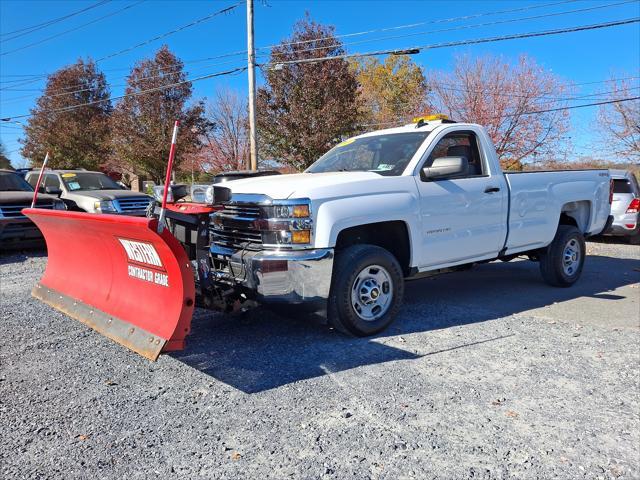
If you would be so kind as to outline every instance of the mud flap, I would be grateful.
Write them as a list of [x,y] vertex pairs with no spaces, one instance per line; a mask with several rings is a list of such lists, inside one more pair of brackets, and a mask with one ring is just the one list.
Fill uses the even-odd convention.
[[182,350],[189,332],[194,307],[195,289],[193,271],[185,252],[180,244],[167,229],[157,234],[157,219],[37,209],[23,209],[24,213],[39,227],[46,241],[48,253],[48,263],[43,277],[33,290],[32,295],[53,307],[86,324],[95,330],[149,359],[156,360],[161,351]]

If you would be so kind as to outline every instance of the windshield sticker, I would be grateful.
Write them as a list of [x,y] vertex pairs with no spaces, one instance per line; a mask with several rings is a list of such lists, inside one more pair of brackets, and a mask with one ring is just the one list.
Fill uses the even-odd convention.
[[353,138],[350,138],[338,144],[337,147],[341,147],[346,146],[352,143],[357,139]]
[[74,173],[65,173],[61,175],[64,178],[71,178],[76,177],[76,174]]
[[70,190],[78,190],[81,188],[79,183],[77,182],[75,182],[71,181],[73,182],[68,182],[67,185]]
[[392,170],[394,169],[394,165],[386,164],[379,164],[376,169],[372,170],[375,171],[387,171]]

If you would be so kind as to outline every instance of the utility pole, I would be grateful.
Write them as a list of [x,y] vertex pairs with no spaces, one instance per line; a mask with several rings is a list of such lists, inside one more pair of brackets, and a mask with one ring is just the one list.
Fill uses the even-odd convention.
[[257,170],[257,163],[258,159],[257,148],[256,119],[255,84],[255,60],[254,43],[253,0],[247,0],[247,28],[248,68],[248,85],[249,129],[250,151],[250,156],[247,167],[250,170]]

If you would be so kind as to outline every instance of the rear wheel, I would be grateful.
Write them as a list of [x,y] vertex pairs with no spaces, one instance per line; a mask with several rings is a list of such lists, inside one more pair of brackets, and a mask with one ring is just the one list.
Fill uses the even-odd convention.
[[539,258],[541,274],[545,282],[552,286],[563,287],[568,287],[574,284],[580,276],[583,268],[586,250],[584,238],[580,231],[574,226],[568,225],[559,225],[557,232],[551,244],[544,250],[540,254]]
[[341,332],[357,336],[365,336],[377,333],[385,329],[393,320],[402,302],[404,290],[404,280],[401,268],[396,258],[385,249],[371,245],[354,245],[336,253],[328,313],[328,318],[331,325]]

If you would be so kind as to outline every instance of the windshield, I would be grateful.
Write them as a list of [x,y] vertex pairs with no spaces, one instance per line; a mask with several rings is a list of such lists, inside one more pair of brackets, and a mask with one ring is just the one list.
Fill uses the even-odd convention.
[[422,131],[380,135],[349,139],[339,144],[324,155],[305,171],[309,173],[317,173],[350,171],[368,171],[387,176],[396,176],[401,175],[408,163],[430,132]]
[[62,173],[61,178],[69,191],[88,190],[120,190],[123,188],[106,175],[102,173],[94,172],[76,172],[72,173]]
[[7,172],[0,172],[0,191],[21,191],[32,192],[33,188],[21,177],[15,173]]

